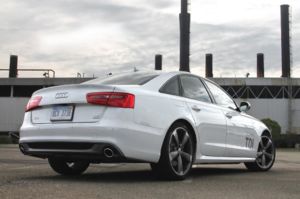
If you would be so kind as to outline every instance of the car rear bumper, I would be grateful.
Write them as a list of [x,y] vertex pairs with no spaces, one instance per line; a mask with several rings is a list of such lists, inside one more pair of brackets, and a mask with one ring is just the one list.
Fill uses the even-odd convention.
[[112,145],[107,143],[94,143],[72,142],[28,142],[26,143],[20,143],[19,146],[20,149],[23,154],[41,158],[46,158],[53,157],[62,158],[66,160],[86,160],[97,163],[98,162],[141,162],[133,159],[127,159],[118,147]]
[[[142,126],[135,123],[121,122],[116,123],[116,122],[109,120],[103,120],[98,123],[70,123],[48,124],[42,124],[34,125],[28,122],[23,124],[20,130],[20,144],[21,150],[24,154],[33,156],[46,158],[50,156],[54,156],[61,155],[66,157],[71,156],[82,158],[90,158],[90,160],[100,160],[104,158],[103,153],[104,147],[109,146],[114,149],[117,154],[119,159],[125,161],[130,161],[132,160],[144,162],[158,162],[160,156],[160,152],[164,136],[163,130],[146,126]],[[58,145],[66,143],[64,146]],[[42,143],[46,143],[43,147]]]

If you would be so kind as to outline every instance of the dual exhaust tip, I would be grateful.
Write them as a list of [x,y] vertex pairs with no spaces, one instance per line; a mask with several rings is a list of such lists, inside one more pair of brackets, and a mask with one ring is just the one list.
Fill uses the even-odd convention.
[[104,147],[103,153],[106,158],[112,158],[114,156],[114,152],[110,147],[106,147],[105,149]]

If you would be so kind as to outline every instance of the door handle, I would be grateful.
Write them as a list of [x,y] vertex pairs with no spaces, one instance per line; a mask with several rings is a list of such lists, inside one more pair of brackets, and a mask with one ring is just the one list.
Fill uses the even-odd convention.
[[230,119],[233,117],[231,113],[229,113],[229,112],[225,114],[226,117]]
[[198,106],[194,105],[193,107],[192,105],[192,109],[197,112],[201,111],[201,110]]

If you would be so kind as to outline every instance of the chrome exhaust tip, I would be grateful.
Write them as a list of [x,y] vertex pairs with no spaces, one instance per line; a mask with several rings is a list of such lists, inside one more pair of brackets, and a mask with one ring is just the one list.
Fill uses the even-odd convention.
[[112,158],[114,155],[114,151],[110,148],[108,147],[104,149],[103,152],[105,157],[108,158]]

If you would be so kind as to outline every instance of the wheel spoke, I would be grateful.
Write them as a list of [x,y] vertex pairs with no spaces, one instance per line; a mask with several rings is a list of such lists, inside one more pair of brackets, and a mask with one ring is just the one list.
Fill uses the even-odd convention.
[[181,144],[182,146],[183,149],[185,145],[189,139],[189,137],[188,133],[185,133],[184,137]]
[[262,166],[266,166],[266,159],[264,153],[262,156]]
[[192,156],[189,154],[185,152],[181,152],[181,156],[186,160],[189,162],[193,161],[192,160]]
[[183,173],[183,165],[181,155],[179,155],[177,161],[178,159],[178,173],[181,174]]
[[170,159],[171,161],[178,157],[179,154],[178,151],[173,151],[171,152],[170,153]]
[[76,163],[72,162],[67,162],[67,164],[66,162],[67,166],[71,168],[75,166],[73,165]]
[[263,152],[258,152],[257,155],[257,157],[261,157],[263,154]]
[[267,145],[266,144],[265,149],[268,149],[272,144],[271,140],[269,138]]
[[265,153],[264,155],[270,159],[274,158],[272,157],[274,156],[270,153]]
[[175,140],[177,146],[179,146],[179,140],[177,130],[175,130],[173,134],[173,136]]
[[262,140],[261,140],[259,144],[262,150],[264,148]]

